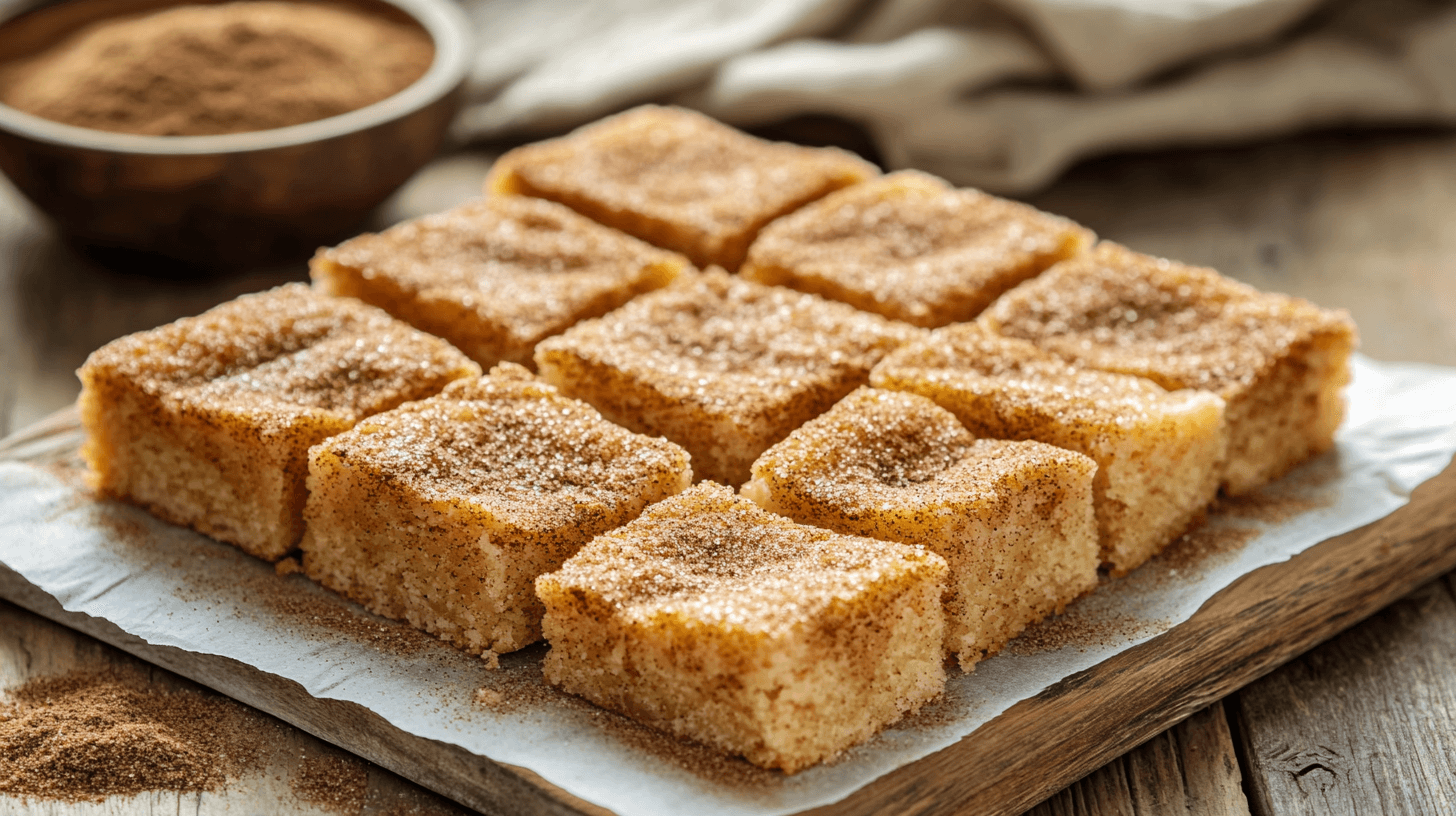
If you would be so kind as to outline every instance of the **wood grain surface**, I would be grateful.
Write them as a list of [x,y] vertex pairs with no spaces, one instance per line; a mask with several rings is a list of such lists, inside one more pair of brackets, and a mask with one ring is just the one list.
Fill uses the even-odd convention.
[[1237,705],[1242,741],[1251,771],[1250,789],[1259,812],[1285,814],[1357,813],[1362,814],[1456,814],[1456,754],[1451,751],[1451,736],[1456,733],[1456,690],[1450,680],[1456,676],[1456,576],[1448,575],[1379,611],[1369,626],[1351,630],[1293,661],[1239,695]]
[[1166,814],[1226,814],[1230,816],[1249,816],[1248,804],[1244,794],[1238,758],[1222,702],[1217,702],[1086,776],[1027,812],[1027,816],[1162,816]]

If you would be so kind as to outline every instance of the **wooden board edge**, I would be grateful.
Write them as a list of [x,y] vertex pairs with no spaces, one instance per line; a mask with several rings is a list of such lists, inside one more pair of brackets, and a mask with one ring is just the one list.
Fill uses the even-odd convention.
[[[1456,568],[1456,466],[1456,461],[1416,489],[1410,502],[1383,519],[1316,545],[1284,562],[1256,569],[1213,596],[1190,619],[1158,637],[1054,684],[1035,697],[1022,701],[954,745],[883,776],[836,804],[803,812],[805,816],[895,813],[1015,816],[1102,765],[1360,621],[1437,576]],[[1108,739],[1107,717],[1120,722],[1113,738]]]
[[579,798],[548,782],[533,771],[481,757],[462,748],[404,732],[370,710],[352,702],[315,698],[294,681],[262,671],[232,658],[191,652],[179,648],[148,643],[106,620],[65,610],[58,601],[4,565],[0,563],[0,596],[38,615],[125,651],[133,656],[187,678],[280,719],[312,735],[366,759],[439,794],[481,812],[506,816],[614,816],[613,812]]

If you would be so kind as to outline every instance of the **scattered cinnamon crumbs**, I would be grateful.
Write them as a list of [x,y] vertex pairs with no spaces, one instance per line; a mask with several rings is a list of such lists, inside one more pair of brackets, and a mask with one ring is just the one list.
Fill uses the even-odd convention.
[[274,566],[276,575],[280,577],[286,577],[290,575],[303,572],[302,566],[298,558],[290,556],[277,561]]
[[1282,524],[1306,512],[1327,507],[1331,504],[1331,497],[1327,495],[1313,498],[1297,495],[1284,491],[1267,488],[1253,493],[1236,497],[1221,496],[1213,511],[1227,516],[1253,520],[1271,524]]
[[1155,558],[1154,565],[1165,571],[1170,570],[1177,574],[1207,566],[1214,557],[1234,553],[1241,549],[1260,534],[1260,530],[1213,523],[1203,525],[1189,531],[1174,541]]
[[227,698],[188,690],[170,691],[146,685],[141,679],[115,670],[104,672],[82,672],[36,679],[8,692],[8,699],[0,705],[0,793],[70,802],[99,801],[109,796],[165,790],[183,792],[212,791],[257,763],[268,738],[269,722]]
[[407,625],[355,612],[338,600],[299,591],[298,587],[283,585],[264,584],[260,581],[261,601],[272,611],[315,626],[320,626],[359,641],[366,642],[382,651],[401,656],[413,655],[440,643],[436,638]]
[[1131,615],[1107,612],[1079,614],[1076,605],[1068,608],[1067,614],[1050,617],[1028,627],[1022,634],[1007,645],[1005,653],[1026,655],[1072,647],[1085,651],[1089,647],[1108,647],[1128,642],[1149,631],[1167,627],[1165,622],[1144,620]]
[[369,767],[364,761],[339,751],[327,748],[302,756],[297,773],[290,781],[290,788],[298,799],[333,813],[356,816],[362,812],[368,790],[368,777]]

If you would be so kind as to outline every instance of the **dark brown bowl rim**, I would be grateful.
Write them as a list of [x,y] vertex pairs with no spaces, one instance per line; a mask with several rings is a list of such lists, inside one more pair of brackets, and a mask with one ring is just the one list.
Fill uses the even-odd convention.
[[471,37],[469,20],[453,0],[382,0],[414,18],[434,40],[435,58],[426,73],[404,90],[369,106],[332,117],[281,128],[240,133],[196,136],[152,136],[109,132],[58,123],[0,104],[0,129],[37,141],[91,150],[143,155],[205,155],[260,151],[322,141],[362,131],[402,117],[431,104],[453,91],[464,79],[471,65]]

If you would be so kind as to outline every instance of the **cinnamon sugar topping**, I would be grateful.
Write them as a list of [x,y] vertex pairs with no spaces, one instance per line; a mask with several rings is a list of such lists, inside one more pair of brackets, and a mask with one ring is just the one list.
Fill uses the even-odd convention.
[[810,421],[769,451],[755,464],[755,476],[774,483],[776,508],[792,517],[811,516],[829,508],[854,517],[890,510],[910,514],[948,505],[962,506],[996,500],[1005,473],[1055,473],[1077,456],[1049,445],[974,438],[950,413],[926,398],[915,394],[861,388],[837,404],[829,413]]
[[840,190],[768,225],[752,245],[743,272],[748,278],[816,293],[919,326],[933,327],[971,319],[1007,289],[1091,244],[1092,233],[1068,220],[971,189],[954,189],[938,178],[914,171],[902,171]]
[[870,368],[887,352],[924,331],[813,296],[747,281],[713,269],[644,296],[600,319],[587,321],[537,346],[536,359],[544,376],[568,394],[589,401],[611,420],[640,432],[665,435],[690,451],[696,476],[736,485],[748,480],[750,465],[765,449],[866,381]]
[[1039,441],[1083,453],[1098,463],[1093,485],[1102,560],[1120,574],[1134,568],[1201,519],[1205,509],[1216,493],[1227,449],[1224,400],[1211,393],[1190,388],[1170,393],[1148,379],[1073,366],[1023,340],[996,336],[977,323],[951,325],[932,332],[929,338],[891,353],[872,373],[871,382],[877,387],[908,391],[929,397],[953,413],[972,433],[995,438]]
[[686,465],[684,452],[665,440],[645,438],[608,423],[587,405],[558,395],[555,388],[529,377],[518,367],[509,367],[486,377],[456,381],[436,398],[413,403],[364,422],[328,443],[330,451],[342,460],[361,463],[387,481],[432,502],[467,502],[481,506],[516,525],[544,531],[566,526],[571,539],[581,513],[616,505],[635,486],[677,484]]
[[376,309],[351,300],[322,297],[301,284],[290,284],[267,292],[244,296],[197,316],[117,340],[90,355],[86,368],[128,382],[149,395],[199,413],[245,413],[261,422],[285,422],[292,416],[316,414],[349,422],[439,390],[446,382],[479,370],[446,342],[412,329]]
[[484,365],[503,359],[525,363],[534,344],[582,319],[606,313],[638,294],[667,284],[689,264],[686,259],[594,222],[561,205],[540,199],[512,196],[495,196],[405,223],[378,234],[366,234],[319,253],[311,267],[318,284],[331,293],[359,297],[412,324],[450,340]]
[[1322,309],[1298,298],[1263,292],[1224,277],[1213,270],[1144,255],[1104,241],[1092,253],[1059,265],[1000,299],[983,317],[985,324],[1003,335],[1028,340],[1061,356],[1100,369],[1145,376],[1170,389],[1197,387],[1209,390],[1228,398],[1256,381],[1300,344],[1319,334],[1339,334],[1351,339],[1355,329],[1346,312]]
[[932,395],[951,390],[969,399],[985,401],[998,422],[994,425],[955,412],[973,433],[1011,439],[1035,438],[1043,434],[1046,423],[1055,423],[1059,429],[1089,440],[1108,429],[1132,424],[1165,406],[1185,404],[1187,396],[1170,393],[1149,380],[1073,366],[1025,341],[999,337],[973,323],[955,325],[936,330],[924,341],[910,344],[888,355],[872,373],[871,381],[874,386]]
[[583,323],[565,335],[547,341],[540,347],[545,354],[566,350],[632,374],[667,397],[695,404],[712,413],[754,416],[777,410],[784,402],[809,389],[844,379],[846,394],[888,350],[921,335],[916,329],[811,296],[741,280],[714,269],[643,297],[602,319]]
[[873,166],[841,150],[765,142],[686,109],[643,106],[586,126],[563,138],[521,147],[501,158],[486,185],[489,191],[522,193],[559,201],[597,220],[664,247],[683,252],[700,267],[715,264],[736,270],[753,236],[765,223],[829,192],[878,174]]
[[926,549],[837,534],[799,524],[766,512],[722,486],[705,482],[648,509],[634,522],[598,538],[545,580],[577,588],[615,608],[622,619],[644,623],[660,619],[685,621],[763,636],[780,635],[834,607],[849,615],[859,606],[870,612],[875,595],[922,581],[926,571],[943,576],[944,563]]

